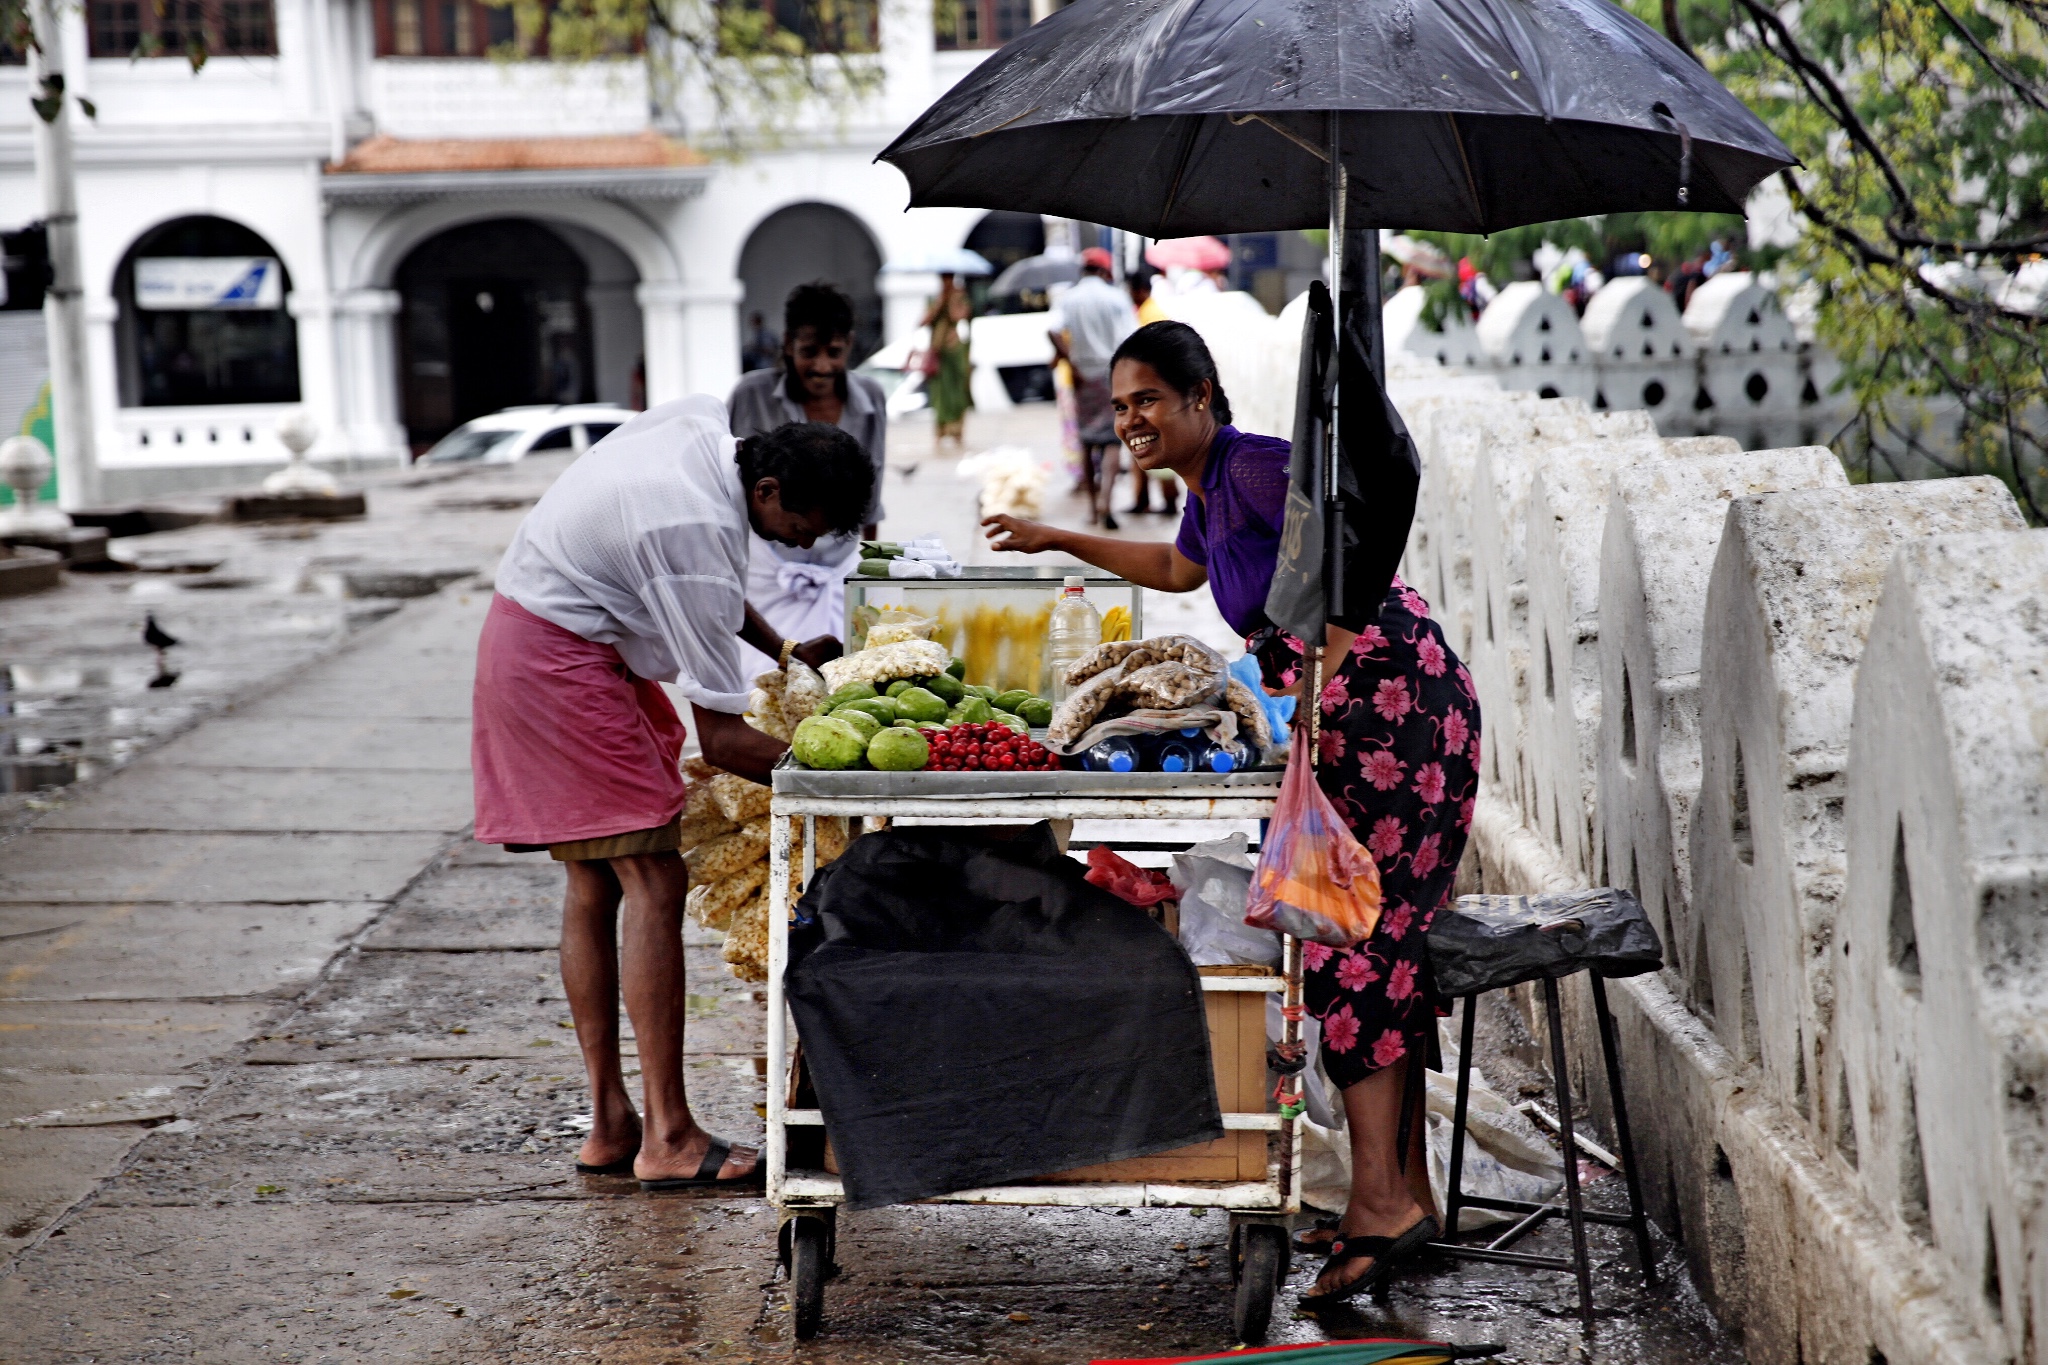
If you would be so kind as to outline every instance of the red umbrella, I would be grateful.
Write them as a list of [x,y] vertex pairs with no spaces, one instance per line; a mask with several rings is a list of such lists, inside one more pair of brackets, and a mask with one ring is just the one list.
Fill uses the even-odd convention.
[[1158,241],[1145,250],[1145,261],[1161,270],[1180,268],[1206,272],[1227,269],[1231,260],[1230,248],[1215,236],[1199,236]]

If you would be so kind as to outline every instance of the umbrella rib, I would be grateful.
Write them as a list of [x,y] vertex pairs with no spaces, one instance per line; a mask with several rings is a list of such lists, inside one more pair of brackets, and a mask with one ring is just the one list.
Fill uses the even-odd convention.
[[1477,189],[1461,128],[1456,113],[1445,114],[1459,155],[1465,183],[1471,201],[1479,231],[1484,233],[1488,222],[1480,195]]
[[1254,112],[1240,115],[1228,115],[1227,119],[1232,126],[1241,127],[1250,122],[1257,122],[1272,130],[1325,163],[1330,159],[1327,149],[1317,146],[1286,127],[1275,122],[1264,114]]
[[1191,156],[1195,139],[1201,121],[1195,119],[1186,119],[1183,124],[1183,130],[1173,180],[1161,211],[1158,235],[1162,236],[1172,211]]

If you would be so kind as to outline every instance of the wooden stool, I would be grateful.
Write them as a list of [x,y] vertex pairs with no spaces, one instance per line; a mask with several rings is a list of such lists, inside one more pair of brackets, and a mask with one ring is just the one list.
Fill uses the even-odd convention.
[[[1430,930],[1430,948],[1439,990],[1464,1001],[1443,1240],[1430,1245],[1439,1253],[1456,1258],[1576,1273],[1584,1329],[1595,1330],[1587,1222],[1632,1227],[1646,1280],[1655,1284],[1655,1265],[1627,1112],[1615,1028],[1605,989],[1605,978],[1641,974],[1661,966],[1661,945],[1635,897],[1624,890],[1601,890],[1537,897],[1467,896],[1437,914]],[[1467,1195],[1461,1190],[1478,998],[1482,993],[1540,979],[1546,1011],[1564,1169],[1565,1202],[1561,1205]],[[1627,1215],[1587,1211],[1583,1205],[1557,979],[1589,970],[1629,1207]],[[1524,1215],[1484,1247],[1454,1242],[1461,1208],[1476,1207]],[[1569,1259],[1513,1250],[1514,1244],[1558,1215],[1568,1219],[1574,1252]]]

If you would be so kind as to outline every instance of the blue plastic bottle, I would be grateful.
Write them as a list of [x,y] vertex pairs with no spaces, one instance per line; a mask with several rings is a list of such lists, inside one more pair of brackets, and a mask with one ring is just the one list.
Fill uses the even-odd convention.
[[1202,743],[1199,739],[1191,741],[1178,738],[1170,738],[1160,744],[1157,753],[1157,770],[1169,773],[1183,773],[1196,771]]
[[1099,742],[1081,755],[1081,765],[1085,771],[1126,773],[1136,770],[1140,765],[1140,755],[1137,747],[1129,737],[1113,736]]

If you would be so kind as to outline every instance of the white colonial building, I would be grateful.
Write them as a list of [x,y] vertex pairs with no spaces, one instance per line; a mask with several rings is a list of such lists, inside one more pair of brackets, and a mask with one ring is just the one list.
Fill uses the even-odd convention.
[[[578,65],[487,56],[508,31],[510,10],[465,0],[90,0],[63,18],[70,87],[97,108],[89,118],[72,102],[97,446],[108,500],[239,479],[285,458],[272,433],[283,411],[303,404],[320,428],[314,457],[344,468],[396,463],[464,419],[514,403],[581,400],[649,404],[698,390],[723,393],[737,377],[752,313],[779,331],[782,299],[795,282],[828,277],[854,296],[867,349],[915,325],[935,277],[896,268],[974,239],[997,257],[1021,255],[1039,226],[965,210],[906,210],[906,183],[873,157],[918,111],[1032,18],[1027,0],[966,0],[953,33],[935,39],[930,0],[889,0],[876,17],[876,53],[847,59],[880,68],[878,92],[803,112],[779,138],[742,158],[707,159],[687,135],[709,111],[657,109],[640,59]],[[1,53],[0,231],[17,232],[43,217],[32,154],[27,73],[17,54]],[[276,281],[239,300],[224,297],[236,263],[273,262]],[[202,23],[214,55],[197,73],[181,55],[177,23]],[[32,324],[13,272],[18,328]]]

